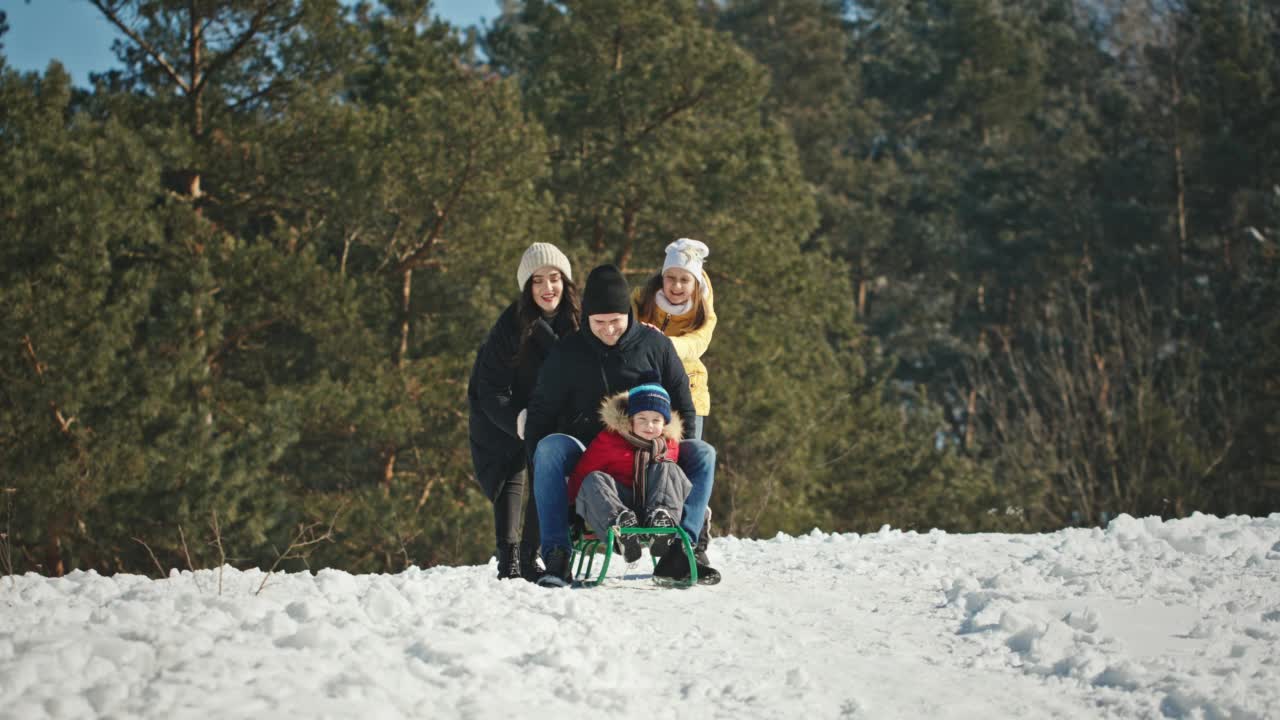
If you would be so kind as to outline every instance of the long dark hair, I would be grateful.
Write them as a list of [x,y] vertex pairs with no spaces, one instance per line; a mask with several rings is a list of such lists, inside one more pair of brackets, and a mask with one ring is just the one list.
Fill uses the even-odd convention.
[[[642,290],[639,308],[640,320],[646,320],[655,317],[657,307],[656,294],[663,286],[663,277],[660,273],[653,276],[647,281]],[[689,330],[696,330],[704,325],[707,318],[704,295],[703,278],[695,275],[696,286],[691,298],[693,303],[694,317]]]
[[[518,300],[517,313],[520,330],[520,346],[514,358],[515,365],[519,365],[528,357],[534,324],[544,313],[534,300],[532,291],[533,279],[532,275],[526,282]],[[563,286],[561,299],[556,311],[557,319],[567,314],[566,319],[570,323],[571,331],[576,331],[580,326],[581,303],[577,287],[567,275],[561,273]]]

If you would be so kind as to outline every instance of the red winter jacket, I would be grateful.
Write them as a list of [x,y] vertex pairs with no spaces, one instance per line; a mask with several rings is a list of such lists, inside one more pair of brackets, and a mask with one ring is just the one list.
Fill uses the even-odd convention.
[[[632,487],[634,480],[634,458],[636,450],[619,432],[630,430],[630,421],[626,413],[627,392],[623,392],[605,399],[599,412],[606,429],[597,434],[580,458],[569,478],[568,491],[569,503],[573,505],[586,475],[594,471],[600,471],[610,475],[618,484]],[[666,460],[677,461],[679,452],[679,442],[683,432],[680,416],[673,414],[672,421],[664,427],[663,435],[667,442]]]

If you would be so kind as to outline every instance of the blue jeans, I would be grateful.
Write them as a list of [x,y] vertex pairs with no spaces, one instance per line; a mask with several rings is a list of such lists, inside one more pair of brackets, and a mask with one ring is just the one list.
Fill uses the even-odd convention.
[[[533,457],[534,490],[541,533],[541,549],[543,558],[547,557],[553,548],[569,549],[569,504],[566,480],[586,448],[576,438],[563,434],[552,434],[542,439],[537,446]],[[713,487],[716,453],[713,447],[701,440],[682,440],[678,464],[690,480],[692,489],[685,502],[680,526],[688,533],[692,542],[697,542]]]
[[696,439],[681,440],[678,464],[690,480],[692,488],[685,502],[683,514],[680,525],[688,534],[692,543],[697,543],[703,526],[706,512],[713,488],[716,459],[716,452],[714,447],[704,441]]

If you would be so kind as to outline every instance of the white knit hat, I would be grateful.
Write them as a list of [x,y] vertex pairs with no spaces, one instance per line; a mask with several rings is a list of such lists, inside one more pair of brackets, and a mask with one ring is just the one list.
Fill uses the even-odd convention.
[[566,279],[572,280],[572,274],[569,260],[565,254],[555,246],[549,243],[536,242],[529,246],[523,255],[519,264],[517,272],[518,287],[522,291],[529,278],[540,268],[549,266],[558,269]]
[[709,254],[709,249],[707,245],[700,241],[688,238],[681,238],[671,243],[665,248],[666,255],[662,270],[674,267],[682,269],[690,273],[701,283],[703,261]]

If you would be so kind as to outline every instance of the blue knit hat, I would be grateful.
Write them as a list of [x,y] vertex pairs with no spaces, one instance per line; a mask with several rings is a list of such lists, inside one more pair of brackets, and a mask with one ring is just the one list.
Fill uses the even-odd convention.
[[627,416],[633,416],[642,411],[652,411],[657,412],[663,416],[666,422],[671,422],[671,402],[669,394],[658,382],[659,378],[656,373],[645,373],[639,379],[641,383],[629,390],[627,402]]

